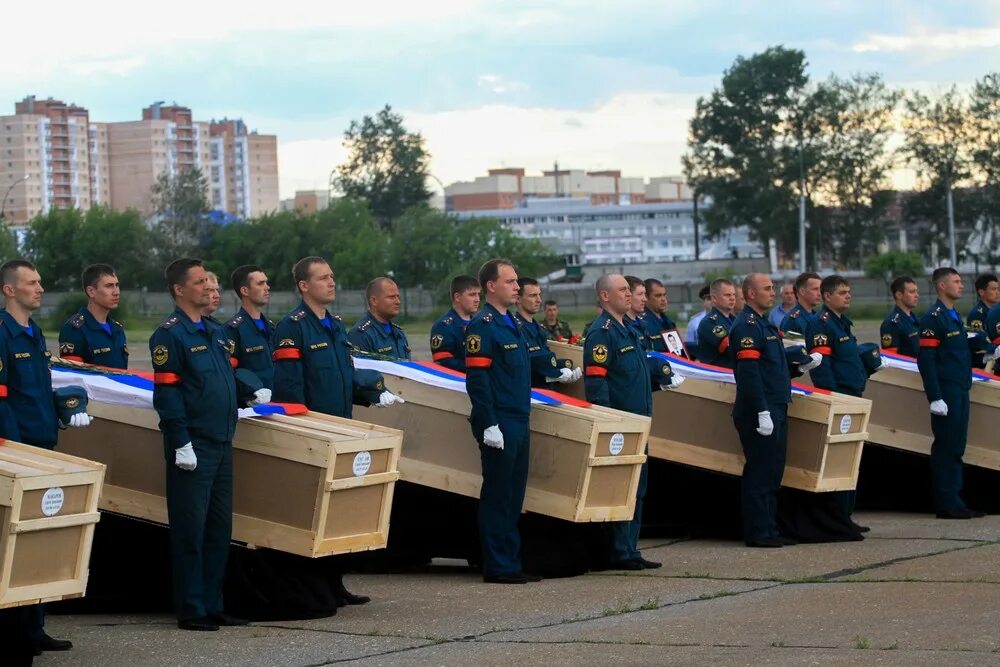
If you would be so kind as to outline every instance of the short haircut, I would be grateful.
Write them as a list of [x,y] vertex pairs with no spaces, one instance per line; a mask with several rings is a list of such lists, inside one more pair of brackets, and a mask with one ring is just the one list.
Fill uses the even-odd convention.
[[719,278],[710,283],[710,294],[719,294],[723,286],[735,286],[731,280],[724,278]]
[[890,286],[891,294],[894,295],[901,292],[904,292],[907,284],[916,284],[916,281],[912,277],[905,275],[897,277],[893,280]]
[[952,275],[960,275],[956,269],[952,267],[939,267],[932,273],[932,283],[936,284],[943,279]]
[[252,273],[259,272],[263,273],[263,269],[257,265],[248,264],[237,267],[231,274],[231,285],[238,298],[241,297],[240,289],[244,287],[249,287],[249,277]]
[[741,286],[741,292],[745,299],[750,289],[754,289],[756,285],[757,276],[762,275],[758,273],[750,273],[744,277]]
[[849,286],[850,284],[847,279],[840,275],[837,274],[833,274],[822,279],[820,288],[821,290],[821,294],[825,296],[834,292],[842,285]]
[[558,304],[555,300],[549,299],[544,302],[544,306],[545,308],[554,307],[558,307]]
[[299,260],[292,268],[292,276],[294,285],[297,291],[299,282],[309,280],[311,267],[316,264],[328,262],[324,258],[317,256],[308,256]]
[[521,291],[523,292],[525,286],[535,286],[540,287],[538,280],[534,278],[528,277],[520,277],[517,282]]
[[987,288],[990,282],[998,282],[997,274],[987,273],[978,276],[975,282],[975,288],[977,291],[982,290]]
[[643,280],[633,275],[625,275],[624,277],[629,287],[630,291],[634,291],[637,286],[641,285],[645,287]]
[[663,283],[659,280],[654,278],[649,278],[644,281],[644,284],[647,294],[651,292],[654,286],[659,287],[664,287]]
[[488,282],[495,282],[498,280],[501,266],[509,266],[517,270],[512,261],[502,258],[495,258],[489,260],[483,264],[478,273],[478,279],[482,288],[485,289]]
[[393,280],[386,276],[381,276],[373,279],[367,284],[365,292],[365,302],[368,303],[372,296],[376,296],[381,293],[383,285],[387,282],[391,282],[395,284]]
[[794,282],[794,290],[797,295],[801,289],[805,288],[809,280],[822,280],[821,276],[817,273],[813,272],[803,272],[797,276]]
[[699,299],[704,300],[708,298],[711,293],[711,289],[710,285],[705,285],[700,289],[698,293]]
[[598,297],[597,307],[603,307],[600,301],[600,292],[605,291],[610,291],[611,287],[610,284],[611,274],[604,274],[599,277],[595,283],[595,291]]
[[164,275],[169,294],[173,297],[175,297],[174,286],[178,285],[182,285],[186,282],[190,269],[204,266],[202,260],[198,259],[185,257],[177,259],[170,263],[164,271]]
[[463,293],[467,290],[474,288],[478,290],[482,288],[479,281],[475,276],[464,274],[456,276],[452,279],[450,293],[452,296],[457,293]]
[[100,279],[105,276],[116,276],[116,271],[110,264],[96,263],[88,266],[84,269],[81,275],[81,282],[84,289],[88,287],[96,287]]
[[6,262],[0,266],[0,285],[14,285],[18,269],[23,268],[31,270],[37,270],[34,264],[27,260],[21,259],[15,259]]
[[215,281],[219,285],[221,286],[221,283],[219,279],[217,274],[211,271],[206,271],[206,279],[211,281]]

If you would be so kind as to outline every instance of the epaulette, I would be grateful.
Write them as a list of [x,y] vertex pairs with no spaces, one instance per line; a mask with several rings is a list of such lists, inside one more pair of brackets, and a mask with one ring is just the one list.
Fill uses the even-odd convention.
[[718,319],[718,315],[717,313],[713,313],[709,315],[708,314],[708,319],[712,320],[714,321]]
[[292,321],[300,321],[306,314],[306,309],[300,309],[288,315]]
[[825,311],[820,315],[820,320],[825,322],[825,321],[829,320],[830,311]]
[[899,314],[898,312],[892,316],[891,321],[894,323],[898,323],[899,319]]
[[172,315],[162,322],[159,326],[164,329],[168,329],[175,325],[179,321],[179,317],[175,315]]
[[935,316],[939,315],[941,311],[941,306],[937,306],[931,313],[931,315]]
[[111,319],[111,322],[113,322],[113,324],[121,328],[123,328],[123,326],[121,322],[117,320],[113,319]]
[[755,313],[750,312],[752,313],[747,313],[746,318],[746,323],[751,324],[755,324],[756,322],[755,317]]
[[484,315],[483,314],[482,320],[487,323],[492,322],[493,318],[493,317],[492,313],[488,313]]
[[611,324],[611,318],[607,319],[602,327],[605,330],[610,330]]
[[442,320],[442,325],[443,323],[445,326],[449,326],[453,323],[453,319],[450,315]]
[[794,319],[798,317],[803,311],[799,309],[793,309],[788,315],[789,318]]
[[81,328],[85,322],[85,316],[81,313],[79,313],[70,319],[70,324],[75,328]]
[[243,320],[243,315],[237,314],[228,321],[227,320],[226,326],[233,328],[238,328],[240,324],[241,324]]
[[369,317],[365,319],[365,321],[359,325],[358,325],[357,329],[360,331],[364,331],[372,325],[373,319]]

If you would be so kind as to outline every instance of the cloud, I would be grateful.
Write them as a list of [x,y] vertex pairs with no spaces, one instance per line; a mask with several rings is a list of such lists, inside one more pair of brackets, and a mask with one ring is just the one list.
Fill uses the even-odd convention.
[[906,35],[874,34],[852,45],[852,51],[859,53],[884,52],[895,53],[914,51],[959,51],[988,48],[1000,46],[1000,28],[971,28],[934,32],[925,28],[920,28]]
[[498,94],[505,94],[515,92],[520,92],[528,89],[528,85],[522,82],[508,80],[499,75],[493,74],[483,74],[478,77],[477,82],[477,87]]

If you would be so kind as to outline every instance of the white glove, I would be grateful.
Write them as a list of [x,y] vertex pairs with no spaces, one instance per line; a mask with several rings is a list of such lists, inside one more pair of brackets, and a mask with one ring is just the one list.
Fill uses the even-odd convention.
[[997,345],[994,350],[992,355],[994,359],[1000,359],[1000,345]]
[[504,449],[504,440],[503,435],[498,426],[498,424],[485,429],[483,435],[483,442],[486,446],[502,450]]
[[940,399],[934,401],[930,403],[930,411],[932,415],[941,416],[947,416],[948,412],[948,408],[947,403]]
[[809,354],[811,361],[804,364],[800,365],[799,370],[802,372],[806,372],[820,365],[823,357],[820,353],[815,352]]
[[374,407],[383,408],[388,407],[399,402],[399,404],[405,403],[404,399],[388,391],[383,391],[379,397],[379,401],[373,405]]
[[583,375],[579,368],[572,369],[564,368],[559,369],[560,375],[557,377],[547,377],[545,381],[552,383],[556,382],[563,383],[569,383],[577,380]]
[[758,426],[756,430],[760,435],[769,436],[773,433],[774,427],[769,411],[762,411],[758,413]]
[[253,406],[269,403],[272,397],[272,391],[266,388],[262,388],[254,392],[254,398],[249,401],[248,405],[252,407]]
[[186,471],[193,471],[197,466],[197,458],[193,449],[193,445],[191,442],[175,450],[175,465],[179,468]]
[[60,427],[84,427],[89,426],[93,419],[85,412],[83,413],[77,413],[70,416],[68,423],[59,422]]
[[581,367],[576,367],[572,369],[573,378],[569,382],[574,382],[581,379],[583,376],[583,372]]
[[661,384],[660,387],[663,390],[677,389],[684,382],[685,378],[681,376],[674,374],[671,378],[670,382],[666,384]]

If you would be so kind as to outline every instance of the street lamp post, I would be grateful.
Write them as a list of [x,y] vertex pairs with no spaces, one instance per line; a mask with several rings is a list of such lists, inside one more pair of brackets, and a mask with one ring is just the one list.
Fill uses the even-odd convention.
[[0,221],[5,221],[5,206],[8,198],[15,186],[28,180],[30,175],[24,174],[22,177],[15,181],[8,187],[0,204]]

